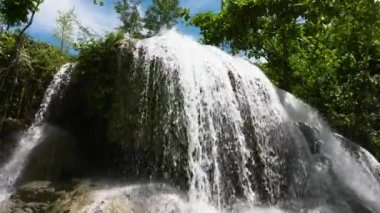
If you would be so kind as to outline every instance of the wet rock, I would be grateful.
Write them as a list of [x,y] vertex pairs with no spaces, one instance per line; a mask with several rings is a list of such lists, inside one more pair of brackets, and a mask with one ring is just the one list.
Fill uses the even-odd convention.
[[54,183],[47,181],[37,181],[28,183],[19,187],[13,195],[0,207],[0,211],[6,213],[51,213],[74,212],[78,212],[79,210],[85,202],[87,193],[91,187],[87,183],[75,181],[64,183]]
[[304,136],[309,147],[310,151],[312,154],[316,154],[320,153],[320,147],[322,143],[322,142],[319,138],[319,131],[305,123],[301,122],[296,123],[298,124],[299,128]]
[[0,121],[0,165],[6,161],[10,155],[11,152],[15,146],[19,137],[23,130],[27,128],[24,122],[20,120],[9,118],[5,119]]
[[49,212],[52,204],[61,196],[66,192],[60,191],[55,188],[50,182],[46,181],[41,181],[39,182],[34,182],[26,184],[22,186],[12,195],[10,199],[7,203],[4,212],[16,212],[25,213],[29,212],[33,213],[38,212],[44,213],[45,212]]
[[63,183],[57,183],[46,181],[31,182],[21,186],[17,190],[5,204],[0,206],[0,213],[134,213],[157,212],[179,212],[183,205],[182,198],[174,189],[160,184],[134,185],[120,186],[112,186],[102,183],[95,183],[88,181],[84,181],[74,180],[74,181]]
[[18,185],[28,182],[37,180],[44,181],[57,181],[68,180],[79,177],[87,170],[86,161],[82,156],[79,150],[76,140],[68,133],[56,127],[45,125],[44,130],[45,136],[41,139],[42,141],[33,151],[29,158],[23,174],[18,181]]
[[11,118],[8,118],[1,121],[1,134],[8,134],[13,132],[17,132],[26,128],[26,126],[24,122],[20,120]]
[[38,182],[33,182],[22,186],[18,189],[17,193],[13,196],[12,195],[12,199],[17,199],[26,202],[43,202],[50,203],[55,201],[62,194],[58,192],[57,192],[55,188],[52,186],[50,182],[46,181],[42,181]]

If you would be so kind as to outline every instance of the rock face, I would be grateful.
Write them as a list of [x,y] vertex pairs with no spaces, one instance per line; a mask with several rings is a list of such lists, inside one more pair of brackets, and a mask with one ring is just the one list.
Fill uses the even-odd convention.
[[90,187],[88,185],[74,182],[65,184],[54,184],[48,181],[40,181],[38,182],[31,182],[18,188],[18,190],[11,196],[10,200],[5,203],[0,209],[3,212],[16,213],[35,213],[76,212],[75,210],[78,206],[73,204],[75,202],[79,204]]
[[[237,205],[278,205],[292,212],[312,211],[333,212],[377,212],[380,207],[372,198],[380,193],[379,181],[375,176],[378,162],[362,151],[358,154],[348,152],[314,109],[285,92],[280,93],[259,69],[246,61],[235,58],[215,48],[200,45],[173,32],[160,37],[140,41],[135,45],[130,41],[119,47],[108,44],[105,48],[96,49],[78,63],[73,74],[71,83],[61,104],[54,105],[47,121],[58,128],[47,126],[44,141],[36,147],[18,183],[20,185],[4,208],[4,212],[74,212],[83,213],[116,212],[205,212],[189,210],[189,203],[199,201],[215,207],[221,212],[232,212]],[[103,184],[69,182],[73,177],[114,178],[119,181],[162,182],[186,192],[186,197],[171,188],[140,185],[109,187]],[[29,182],[43,179],[50,182]],[[199,203],[192,203],[190,209],[196,207]],[[172,41],[178,41],[174,46]]]
[[[342,149],[331,131],[319,116],[317,112],[288,93],[281,94],[258,68],[245,61],[239,60],[211,47],[205,47],[183,38],[170,31],[168,35],[137,42],[126,42],[120,47],[102,50],[101,57],[88,58],[79,62],[72,76],[73,80],[61,105],[56,108],[50,122],[66,130],[79,141],[79,150],[97,170],[98,174],[142,181],[152,180],[165,182],[189,192],[193,197],[201,197],[222,209],[228,208],[238,202],[254,202],[258,200],[263,204],[272,204],[303,199],[306,208],[318,206],[321,202],[344,209],[339,203],[350,200],[341,193],[352,193],[344,188],[359,190],[348,178],[352,173],[352,164],[356,166],[355,170],[366,175],[355,160]],[[315,202],[308,204],[311,197]],[[179,40],[174,46],[172,40]],[[376,209],[376,203],[369,203]],[[366,182],[378,183],[371,179]]]
[[52,181],[70,180],[72,178],[82,177],[88,170],[86,159],[82,157],[82,155],[78,147],[78,141],[69,134],[61,129],[46,124],[44,127],[44,135],[41,139],[41,143],[36,147],[30,156],[21,177],[17,180],[18,184],[22,184],[28,182],[37,180]]
[[8,158],[11,152],[16,144],[20,134],[27,128],[25,124],[22,121],[9,118],[8,119],[2,120],[0,126],[0,151],[1,149],[0,156],[0,165]]
[[119,187],[121,186],[108,186],[105,184],[94,184],[87,181],[82,182],[76,181],[68,183],[54,183],[46,181],[40,181],[38,182],[31,182],[20,187],[11,197],[11,199],[0,207],[0,211],[6,213],[101,213],[144,213],[148,212],[157,213],[170,213],[189,212],[188,206],[186,206],[183,196],[171,188],[161,184],[134,185]]
[[[109,176],[116,176],[120,178],[147,180],[153,179],[172,183],[184,189],[188,187],[188,152],[187,135],[184,116],[182,95],[178,83],[178,76],[167,76],[164,70],[157,67],[165,65],[158,60],[149,64],[153,68],[147,77],[144,58],[136,59],[134,54],[135,50],[134,41],[125,41],[122,45],[106,55],[108,60],[92,61],[90,66],[86,67],[86,61],[79,62],[77,67],[73,74],[71,83],[64,98],[59,106],[54,106],[49,121],[73,135],[79,142],[79,149],[83,156],[90,162],[92,169]],[[178,86],[171,88],[165,86],[173,82]],[[171,93],[173,89],[176,94],[174,99]],[[148,82],[148,78],[157,80]],[[169,109],[168,104],[175,107]]]

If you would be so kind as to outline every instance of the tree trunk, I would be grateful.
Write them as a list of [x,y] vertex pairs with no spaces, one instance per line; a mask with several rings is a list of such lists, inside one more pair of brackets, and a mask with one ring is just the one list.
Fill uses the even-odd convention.
[[[5,101],[5,108],[3,118],[5,118],[9,115],[12,104],[11,104],[14,94],[14,90],[16,86],[18,83],[19,67],[21,62],[22,52],[24,48],[24,35],[27,29],[32,25],[34,18],[35,15],[40,5],[43,1],[44,0],[39,0],[31,12],[31,16],[27,23],[22,29],[19,33],[16,38],[15,45],[14,53],[12,54],[12,58],[11,58],[9,67],[6,68],[8,72],[9,76],[4,76],[4,78],[13,78],[12,87],[11,91],[8,97]],[[0,131],[2,128],[2,123],[0,123]],[[7,25],[8,30],[10,26],[11,25]]]
[[61,53],[63,53],[64,43],[64,29],[65,31],[64,27],[61,32],[61,36],[60,49]]

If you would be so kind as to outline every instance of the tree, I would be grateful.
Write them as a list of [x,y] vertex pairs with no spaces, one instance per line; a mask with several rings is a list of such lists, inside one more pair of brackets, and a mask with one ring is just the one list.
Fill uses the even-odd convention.
[[96,32],[90,28],[83,25],[80,21],[76,19],[75,22],[76,27],[77,25],[78,31],[78,32],[75,44],[73,45],[77,46],[75,48],[79,47],[82,44],[84,44],[90,41],[100,37],[100,35]]
[[177,23],[177,19],[180,18],[181,14],[183,10],[182,9],[179,5],[179,0],[153,0],[152,5],[147,9],[144,20],[145,24],[144,26],[148,31],[148,36],[151,36],[158,33],[161,29],[168,29],[172,27]]
[[60,43],[60,48],[61,52],[68,51],[69,47],[73,44],[73,42],[74,24],[76,23],[76,19],[77,19],[74,8],[66,12],[59,11],[59,15],[56,21],[57,21],[57,26],[54,33],[54,36],[59,39]]
[[[7,26],[7,30],[12,26],[17,26],[22,24],[26,24],[18,32],[15,44],[14,51],[11,58],[11,62],[9,66],[5,68],[1,68],[0,70],[3,74],[2,76],[2,80],[6,79],[10,75],[14,75],[14,82],[17,83],[18,81],[18,71],[21,59],[23,54],[24,44],[23,40],[24,40],[25,33],[32,24],[36,13],[43,2],[43,0],[2,0],[0,6],[0,14],[2,14],[2,18]],[[28,18],[28,13],[30,15]]]
[[[141,38],[145,36],[152,36],[158,33],[162,29],[167,29],[173,27],[177,22],[177,18],[188,16],[189,11],[180,7],[179,6],[179,0],[153,0],[152,4],[147,10],[145,14],[145,18],[141,17],[138,7],[142,0],[118,0],[115,5],[115,11],[119,14],[119,18],[123,24],[120,28],[123,32],[128,33],[132,37],[137,38]],[[147,33],[141,33],[146,29]]]
[[138,7],[138,5],[142,2],[139,0],[118,0],[115,4],[115,11],[119,14],[119,18],[123,24],[120,28],[123,32],[127,33],[132,37],[137,37],[137,38],[141,37],[142,23],[142,19],[139,12]]
[[306,5],[300,0],[280,1],[272,0],[262,1],[243,0],[233,1],[225,0],[223,3],[223,10],[218,14],[211,13],[199,14],[193,19],[193,23],[201,28],[201,32],[203,36],[204,42],[216,45],[228,45],[233,53],[244,51],[249,57],[264,58],[268,61],[268,66],[274,71],[280,74],[283,78],[278,79],[279,86],[284,89],[289,89],[289,84],[291,80],[291,71],[288,63],[285,59],[292,54],[292,41],[301,33],[299,29],[300,27],[297,21],[297,17],[303,17]]
[[0,32],[4,31],[6,27],[4,24],[5,24],[5,21],[3,16],[0,12]]
[[327,117],[334,127],[372,152],[380,159],[380,107],[380,34],[380,2],[365,0],[312,1],[304,0],[223,0],[223,7],[219,13],[206,13],[198,14],[192,19],[192,23],[201,28],[202,42],[225,47],[233,53],[243,52],[250,57],[265,58],[267,62],[260,65],[274,82],[280,87],[293,93],[315,107]]
[[8,118],[23,119],[29,119],[32,115],[35,108],[42,97],[44,89],[54,73],[58,65],[63,63],[68,60],[54,48],[48,45],[39,42],[35,42],[26,35],[26,32],[33,23],[34,17],[43,1],[44,0],[0,0],[0,16],[2,17],[1,24],[7,26],[5,28],[18,27],[14,30],[0,33],[0,101],[1,105],[0,114],[0,133],[2,130],[3,121]]
[[28,16],[30,14],[37,10],[39,5],[44,1],[42,0],[2,0],[0,3],[0,14],[2,14],[2,21],[7,25],[7,29],[14,26],[18,26],[29,21]]
[[98,2],[100,6],[103,6],[104,4],[104,0],[93,0],[94,5],[95,4],[98,4]]

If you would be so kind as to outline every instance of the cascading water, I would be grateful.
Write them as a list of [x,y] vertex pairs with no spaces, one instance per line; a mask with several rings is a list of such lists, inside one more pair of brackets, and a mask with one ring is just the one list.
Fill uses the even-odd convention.
[[34,119],[31,125],[23,134],[20,138],[18,144],[8,162],[5,163],[0,169],[0,202],[7,198],[11,191],[13,186],[17,180],[21,173],[25,165],[26,160],[33,149],[35,147],[38,145],[43,134],[43,128],[42,124],[46,117],[47,116],[50,104],[53,98],[61,91],[62,87],[68,84],[70,80],[70,73],[72,69],[73,64],[65,64],[58,70],[49,86],[45,92],[42,102],[38,111],[35,115]]
[[[289,94],[276,88],[258,68],[246,60],[229,55],[215,47],[201,45],[189,38],[174,31],[170,31],[158,36],[137,42],[134,54],[134,67],[128,75],[132,79],[142,75],[144,79],[144,84],[140,102],[141,113],[140,122],[148,120],[147,112],[149,104],[157,104],[164,100],[166,104],[161,123],[163,136],[169,138],[164,146],[164,159],[172,158],[174,168],[179,166],[178,153],[169,150],[172,145],[169,135],[184,126],[186,130],[184,133],[187,147],[187,164],[189,184],[189,203],[199,202],[211,204],[221,211],[230,211],[234,209],[249,208],[256,205],[274,204],[290,210],[304,211],[313,210],[320,212],[355,212],[353,204],[369,211],[380,212],[380,207],[375,200],[380,197],[380,186],[377,175],[362,167],[378,165],[371,155],[371,163],[360,161],[347,151],[316,111]],[[174,115],[182,119],[167,119]]]
[[[320,118],[317,112],[309,106],[303,103],[292,95],[286,92],[279,90],[278,92],[282,103],[291,119],[297,122],[301,122],[308,125],[314,129],[313,142],[307,141],[314,144],[318,150],[313,156],[312,172],[309,178],[309,185],[314,185],[312,189],[316,190],[316,194],[319,202],[324,204],[316,208],[320,212],[357,212],[354,210],[350,211],[346,202],[352,202],[353,205],[364,205],[368,211],[376,212],[380,212],[380,206],[377,201],[380,196],[380,163],[367,151],[356,145],[355,150],[351,150],[344,148],[349,142],[343,137],[332,132],[329,128],[328,124]],[[322,198],[323,195],[328,195],[327,199]],[[333,198],[338,206],[332,206],[334,203]],[[322,194],[321,190],[326,190]]]
[[[203,46],[172,31],[162,36],[138,42],[137,47],[144,50],[144,58],[147,76],[151,70],[150,62],[158,59],[162,61],[161,72],[170,76],[178,75],[178,82],[169,82],[168,87],[180,87],[183,98],[188,140],[188,153],[190,176],[190,199],[213,203],[219,208],[224,208],[237,200],[250,203],[258,202],[256,194],[261,190],[261,199],[274,203],[280,196],[282,184],[285,184],[285,179],[280,172],[282,167],[292,169],[293,175],[305,176],[305,169],[302,165],[307,163],[308,159],[307,147],[302,141],[301,134],[296,134],[292,128],[287,115],[278,97],[276,89],[260,70],[245,60],[231,56],[214,47]],[[293,147],[289,152],[293,152],[295,162],[291,162],[301,166],[292,168],[278,154],[279,149],[286,146]],[[160,79],[148,79],[157,83]]]
[[[380,196],[380,164],[370,153],[339,135],[334,133],[316,111],[290,94],[275,87],[258,67],[241,58],[232,56],[215,47],[202,45],[172,30],[155,37],[138,41],[133,46],[129,40],[123,44],[118,58],[117,75],[113,90],[115,96],[108,112],[107,140],[120,142],[126,151],[125,157],[130,163],[125,166],[124,174],[138,178],[142,183],[128,186],[104,187],[89,190],[84,199],[78,199],[73,212],[89,213],[96,212],[173,212],[188,213],[205,212],[209,213],[292,212],[347,213],[362,212],[375,213],[380,212],[380,206],[377,200]],[[11,159],[0,171],[1,191],[7,192],[21,172],[26,158],[43,133],[40,125],[44,119],[51,99],[69,79],[71,68],[67,65],[60,70],[47,91],[43,103],[34,123],[21,139],[20,146]],[[147,180],[162,181],[166,184],[143,184]],[[350,146],[357,147],[351,150]]]

